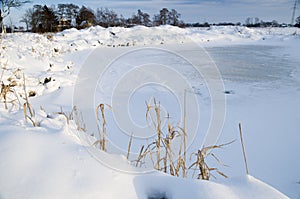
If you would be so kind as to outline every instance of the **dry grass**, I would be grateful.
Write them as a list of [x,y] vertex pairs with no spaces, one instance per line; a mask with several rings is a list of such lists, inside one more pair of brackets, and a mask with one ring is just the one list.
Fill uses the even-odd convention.
[[46,36],[46,38],[50,41],[54,41],[54,37],[52,33],[48,33],[44,35]]
[[52,114],[60,115],[64,116],[66,120],[66,122],[68,126],[70,125],[70,121],[74,121],[75,125],[76,125],[76,129],[79,131],[87,132],[86,125],[86,124],[83,118],[81,111],[78,110],[77,106],[73,106],[73,107],[71,111],[72,112],[64,111],[61,106],[61,110],[59,112],[55,112]]
[[[112,107],[106,104],[101,103],[101,104],[98,105],[96,109],[97,125],[99,136],[99,140],[94,143],[95,144],[99,144],[100,149],[104,151],[107,151],[107,139],[106,124],[105,110],[105,106],[109,108],[111,111]],[[102,126],[100,129],[100,125],[102,119]],[[99,113],[101,113],[101,118],[99,117]]]
[[[26,122],[28,118],[32,123],[34,127],[35,127],[39,126],[37,122],[36,122],[34,109],[33,108],[29,102],[27,93],[26,88],[26,81],[24,73],[23,74],[23,87],[25,98],[25,103],[23,104],[23,108],[25,120]],[[28,109],[29,115],[27,112]]]
[[68,126],[70,123],[70,119],[71,115],[66,112],[63,111],[61,106],[61,110],[58,112],[53,113],[55,114],[62,115],[66,118],[66,122]]
[[[9,104],[13,105],[10,107],[11,110],[13,107],[19,107],[19,109],[23,108],[23,112],[25,120],[26,121],[30,121],[34,127],[39,126],[39,122],[36,122],[34,109],[33,108],[29,101],[26,86],[26,79],[24,74],[24,72],[22,77],[21,72],[21,71],[22,70],[18,69],[12,73],[15,77],[10,77],[7,79],[9,83],[5,85],[2,81],[3,76],[4,72],[4,68],[2,71],[1,78],[1,93],[0,98],[4,103],[5,109],[9,109],[8,103]],[[19,95],[14,88],[14,87],[19,85],[18,84],[15,79],[20,79],[20,81],[23,76],[23,85],[20,83],[23,89],[24,95],[24,97],[21,93],[20,95],[22,99],[23,97],[22,104],[19,97]]]
[[73,106],[73,108],[69,116],[69,120],[71,120],[75,121],[76,127],[77,125],[77,130],[85,132],[87,131],[86,129],[86,125],[84,119],[82,115],[82,111],[81,113],[77,108],[77,106]]
[[[148,157],[151,161],[154,169],[168,173],[174,176],[180,176],[180,172],[182,173],[182,177],[186,177],[186,162],[184,158],[184,152],[186,152],[186,135],[183,128],[176,126],[172,126],[170,122],[170,118],[169,113],[167,117],[168,121],[168,125],[167,130],[163,129],[162,125],[162,121],[161,108],[160,104],[155,98],[151,98],[147,103],[146,117],[146,121],[151,124],[154,128],[156,132],[156,138],[154,142],[150,144],[145,148],[143,145],[136,161],[136,165],[142,165],[144,160]],[[173,148],[173,143],[176,139],[180,139],[179,142],[181,142],[178,152]]]
[[[12,107],[17,104],[15,103],[18,102],[19,106],[20,108],[21,106],[21,104],[18,96],[16,92],[15,91],[14,87],[17,86],[17,82],[11,78],[8,78],[9,83],[7,84],[6,84],[2,81],[4,73],[7,69],[6,68],[7,63],[4,63],[4,66],[2,67],[1,78],[0,76],[1,88],[0,99],[3,100],[4,106],[5,104],[5,109],[8,109],[8,104],[11,104],[12,106]],[[15,72],[12,74],[15,74],[16,70]]]
[[[186,160],[187,152],[187,145],[186,141],[187,136],[186,129],[186,113],[184,110],[184,116],[183,127],[177,126],[172,126],[170,120],[169,113],[167,116],[168,121],[167,125],[167,133],[164,133],[165,129],[162,128],[160,104],[154,97],[147,102],[146,119],[148,121],[150,117],[151,123],[155,128],[156,134],[156,139],[146,147],[143,145],[140,150],[139,154],[135,161],[135,166],[142,166],[145,162],[147,158],[151,160],[154,169],[167,173],[173,176],[181,177],[185,178],[188,177],[188,170],[193,172],[192,176],[193,178],[197,170],[198,172],[197,178],[204,180],[210,180],[211,177],[216,177],[212,174],[212,170],[213,171],[222,176],[226,178],[228,177],[216,168],[213,168],[208,166],[206,158],[210,156],[216,160],[220,165],[225,166],[211,151],[215,149],[221,148],[232,143],[234,141],[224,144],[204,147],[196,152],[191,154],[190,162],[192,160],[192,156],[196,156],[196,160],[187,168],[187,158]],[[173,145],[174,141],[180,142],[180,146],[179,149],[175,149]],[[132,142],[132,136],[129,142],[129,146],[131,146]],[[128,151],[127,158],[129,158],[130,147]],[[184,108],[187,106],[185,104]]]
[[[196,159],[188,169],[187,167],[187,158],[186,160],[187,152],[187,146],[186,139],[187,135],[186,128],[186,113],[184,110],[184,121],[183,127],[177,126],[172,126],[170,121],[170,117],[168,113],[167,119],[168,119],[167,133],[164,133],[164,128],[162,128],[161,115],[161,110],[160,103],[154,98],[147,102],[146,120],[150,120],[156,132],[156,138],[153,143],[150,144],[146,147],[143,145],[140,150],[138,157],[135,161],[135,166],[141,166],[146,162],[147,157],[151,160],[154,169],[167,173],[173,176],[181,177],[186,178],[188,175],[188,170],[193,171],[193,177],[197,171],[199,171],[197,179],[210,180],[211,176],[216,177],[210,172],[214,171],[223,177],[227,178],[227,176],[216,168],[209,167],[206,162],[206,158],[209,156],[213,157],[219,164],[225,166],[211,151],[211,150],[223,147],[232,143],[232,142],[220,145],[204,147],[197,152],[192,154],[191,157],[196,155]],[[176,140],[179,141],[180,145],[179,149],[174,148],[173,144]],[[129,146],[131,146],[132,138],[130,140]]]
[[213,153],[209,152],[213,149],[221,148],[234,142],[234,141],[224,144],[205,147],[204,147],[196,153],[193,153],[191,156],[193,155],[196,156],[196,161],[191,164],[189,168],[189,169],[193,169],[193,178],[196,172],[198,169],[199,173],[197,178],[203,180],[210,180],[211,175],[212,176],[215,177],[211,172],[211,171],[215,171],[220,175],[226,178],[229,177],[224,174],[224,173],[220,171],[216,168],[210,168],[206,162],[206,158],[209,156],[213,156],[212,157],[217,160],[218,163],[224,166],[225,166]]
[[9,94],[15,92],[12,90],[12,86],[10,85],[5,85],[2,81],[1,86],[1,97],[4,101],[5,107],[5,109],[8,109],[8,103],[12,103],[13,105],[14,101],[15,100],[8,100],[8,96]]
[[145,146],[143,145],[140,150],[137,160],[133,161],[137,163],[135,165],[136,167],[141,166],[145,163],[144,161],[146,158],[148,154],[149,156],[154,168],[157,169],[156,165],[155,167],[155,162],[154,162],[152,154],[154,150],[156,147],[156,142],[154,142],[150,143],[145,149]]

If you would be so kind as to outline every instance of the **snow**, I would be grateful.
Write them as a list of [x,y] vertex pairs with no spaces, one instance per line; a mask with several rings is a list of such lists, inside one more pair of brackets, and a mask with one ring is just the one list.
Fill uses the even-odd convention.
[[[13,105],[9,103],[6,111],[4,103],[0,103],[0,198],[174,198],[300,198],[299,186],[300,162],[297,157],[299,146],[299,105],[300,89],[299,28],[262,28],[230,27],[190,28],[182,29],[177,27],[165,26],[151,28],[140,26],[129,28],[104,28],[98,26],[82,30],[71,29],[55,34],[14,33],[3,36],[0,50],[1,80],[5,85],[14,82],[13,91],[19,96]],[[223,129],[218,141],[218,145],[239,138],[237,124],[242,121],[250,175],[245,175],[241,144],[237,141],[228,146],[213,151],[228,167],[224,167],[209,159],[208,164],[217,167],[229,177],[228,179],[217,178],[210,181],[176,178],[146,167],[135,167],[125,158],[131,130],[135,128],[135,136],[144,137],[136,129],[148,129],[145,118],[146,107],[145,102],[153,96],[161,102],[164,117],[168,111],[172,118],[173,125],[180,123],[183,94],[179,88],[192,88],[189,92],[197,94],[196,98],[188,97],[187,107],[191,114],[187,120],[190,133],[195,128],[199,128],[197,132],[189,137],[189,154],[198,150],[205,141],[215,107],[222,107],[219,103],[226,90],[226,114],[223,127],[221,118],[216,120]],[[94,109],[100,103],[112,105],[112,112],[107,109],[108,153],[99,150],[92,146],[98,136],[96,131]],[[36,96],[28,99],[35,111],[34,119],[40,127],[33,127],[30,121],[25,121],[23,111],[24,96],[23,83],[23,72],[26,78],[26,91],[36,91]],[[60,111],[71,113],[74,104],[84,110],[83,114],[84,122],[87,126],[89,134],[78,131],[74,120],[67,121]],[[147,130],[145,142],[134,138],[131,157],[134,159],[142,144],[149,143],[154,136],[152,128]],[[218,73],[210,69],[215,65],[221,74],[224,85],[217,85]],[[211,101],[211,88],[217,88],[219,100]],[[193,65],[204,65],[200,75]],[[9,93],[9,99],[16,99],[15,94]],[[50,77],[52,81],[45,83],[45,79]],[[101,67],[108,66],[103,74]],[[128,102],[128,110],[123,109]],[[129,125],[134,120],[135,127]],[[208,73],[213,79],[207,79]],[[119,127],[124,127],[127,134]],[[196,111],[198,105],[200,113]]]
[[[1,198],[83,198],[152,198],[164,196],[175,199],[180,198],[263,198],[286,198],[284,195],[269,186],[250,176],[246,176],[238,179],[231,179],[223,183],[224,184],[175,178],[158,172],[154,172],[149,174],[129,174],[114,170],[100,164],[90,154],[86,148],[74,138],[70,137],[68,128],[49,131],[48,128],[29,129],[24,133],[24,129],[20,127],[1,129],[1,155],[2,161],[0,166],[1,170]],[[122,165],[127,169],[128,165],[126,161],[119,157],[113,157],[103,152],[97,150],[96,153],[100,156],[107,158],[110,162],[115,161]],[[135,170],[132,166],[130,169]]]

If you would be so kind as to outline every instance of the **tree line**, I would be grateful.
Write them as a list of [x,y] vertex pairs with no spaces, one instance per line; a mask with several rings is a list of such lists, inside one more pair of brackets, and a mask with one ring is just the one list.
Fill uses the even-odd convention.
[[[181,14],[174,9],[162,8],[158,13],[151,17],[149,14],[139,9],[130,18],[126,18],[122,15],[120,15],[113,10],[108,8],[98,8],[95,10],[85,6],[78,7],[80,6],[70,3],[61,4],[49,6],[35,5],[33,7],[26,10],[20,21],[26,24],[26,31],[41,33],[46,32],[56,32],[71,28],[83,29],[92,26],[99,25],[103,27],[113,27],[117,26],[122,27],[131,27],[137,25],[141,25],[149,27],[164,25],[170,25],[182,27],[208,27],[212,25],[220,26],[224,26],[228,25],[232,26],[236,25],[240,26],[242,23],[226,23],[210,24],[206,22],[202,24],[198,23],[184,23],[181,18]],[[276,21],[265,22],[256,17],[254,18],[248,17],[243,25],[249,27],[282,27],[289,26],[286,24],[280,24]],[[296,20],[295,27],[300,27],[300,15]]]
[[98,8],[94,10],[85,6],[78,7],[80,6],[70,3],[72,4],[59,4],[56,6],[38,5],[34,5],[33,7],[26,10],[20,21],[26,24],[26,30],[28,31],[41,33],[46,32],[52,32],[61,31],[65,29],[74,28],[80,29],[85,28],[96,25],[99,25],[103,27],[112,27],[116,26],[125,27],[129,27],[137,25],[141,25],[149,27],[154,26],[165,25],[182,26],[185,24],[181,19],[181,14],[174,9],[170,10],[166,8],[161,9],[158,14],[157,14],[152,17],[147,13],[139,9],[135,14],[128,18],[118,14],[114,10],[107,8]]
[[[54,32],[61,31],[65,29],[74,28],[80,29],[96,25],[99,25],[103,27],[111,27],[115,26],[130,27],[137,25],[143,25],[149,27],[163,25],[170,25],[182,27],[210,27],[211,25],[218,26],[241,26],[241,23],[226,23],[228,22],[213,24],[209,24],[208,22],[202,23],[184,23],[181,19],[181,14],[174,9],[170,10],[166,8],[161,9],[158,13],[151,17],[148,13],[144,12],[140,9],[130,17],[126,18],[122,15],[117,14],[114,10],[107,8],[98,8],[94,10],[85,6],[78,7],[80,6],[70,3],[65,3],[51,6],[43,5],[34,5],[33,7],[26,10],[24,14],[19,21],[26,24],[26,31],[36,32],[40,33],[47,32]],[[1,26],[0,28],[2,32],[6,30],[3,21],[10,13],[11,8],[15,8],[20,7],[25,4],[31,2],[30,0],[0,0],[0,22]],[[292,26],[289,24],[280,24],[276,21],[265,22],[256,17],[248,17],[243,25],[249,27],[281,27]],[[300,28],[300,15],[296,20],[295,26]],[[11,20],[10,28],[9,32],[15,29]],[[24,28],[19,30],[24,30]]]

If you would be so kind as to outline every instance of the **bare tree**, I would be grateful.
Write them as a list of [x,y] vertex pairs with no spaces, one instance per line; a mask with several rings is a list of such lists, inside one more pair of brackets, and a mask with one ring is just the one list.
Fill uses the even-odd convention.
[[249,26],[253,25],[253,18],[249,17],[248,17],[245,22],[246,27],[247,26]]
[[58,18],[60,21],[67,21],[67,24],[65,28],[70,28],[74,22],[75,22],[79,12],[79,6],[72,4],[58,4],[58,8],[57,12]]
[[178,26],[180,25],[180,20],[181,14],[179,13],[174,9],[172,9],[170,13],[169,11],[169,20],[171,25]]
[[260,23],[260,19],[257,17],[255,17],[254,20],[254,25],[258,25]]
[[27,3],[32,2],[29,0],[0,0],[1,6],[0,17],[0,21],[2,29],[2,33],[6,32],[5,31],[4,29],[5,29],[3,22],[4,19],[10,14],[11,8],[18,8]]
[[31,27],[33,13],[33,9],[28,9],[24,12],[26,13],[21,17],[20,22],[25,23],[26,25],[26,31],[29,31],[29,27]]
[[110,27],[119,25],[120,23],[118,16],[118,14],[114,11],[110,9],[106,8],[102,8],[100,9],[98,8],[96,12],[96,17],[98,25],[105,27]]
[[132,24],[137,25],[151,26],[151,24],[150,15],[147,13],[142,12],[140,9],[139,9],[136,15],[133,15],[131,21]]

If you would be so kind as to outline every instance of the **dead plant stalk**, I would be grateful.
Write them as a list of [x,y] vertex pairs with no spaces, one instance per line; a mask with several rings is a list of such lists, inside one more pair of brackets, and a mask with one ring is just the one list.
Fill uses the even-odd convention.
[[133,135],[134,134],[131,134],[130,139],[128,146],[127,155],[127,160],[129,160],[129,157],[132,143]]
[[[27,118],[31,121],[34,127],[38,126],[37,125],[36,121],[35,123],[34,115],[35,117],[34,111],[30,103],[29,102],[27,93],[26,88],[26,82],[25,75],[23,72],[23,88],[25,96],[25,102],[23,106],[23,108],[25,120],[27,120]],[[27,108],[28,110],[30,115],[27,114]]]
[[187,118],[186,111],[186,89],[184,92],[184,116],[183,121],[184,119],[183,130],[183,142],[184,148],[183,163],[183,177],[186,177],[186,152],[187,148],[186,137],[186,116]]
[[160,169],[161,153],[161,139],[162,135],[160,134],[162,134],[161,129],[161,121],[160,108],[160,104],[157,105],[155,98],[154,99],[155,109],[157,120],[157,127],[156,129],[158,138],[157,141],[157,169],[160,170],[161,168]]
[[239,123],[239,127],[240,137],[242,147],[244,160],[245,164],[246,174],[248,175],[249,174],[247,160],[246,161],[246,156],[244,144],[242,132],[242,127],[241,123]]
[[99,138],[100,140],[100,149],[104,151],[107,151],[106,144],[106,126],[105,109],[104,104],[100,103],[102,104],[99,104],[96,111],[97,113],[97,118],[99,122],[100,120],[98,116],[98,115],[100,109],[102,120],[102,133],[101,133]]

